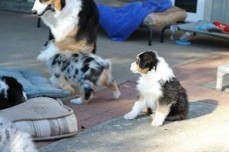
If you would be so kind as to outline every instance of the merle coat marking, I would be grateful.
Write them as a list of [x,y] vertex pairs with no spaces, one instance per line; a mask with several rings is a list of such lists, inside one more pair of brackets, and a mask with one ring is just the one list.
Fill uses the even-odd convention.
[[96,55],[92,54],[83,53],[80,53],[76,54],[58,54],[53,57],[48,63],[49,68],[52,72],[53,77],[50,79],[52,83],[56,86],[66,89],[74,93],[74,88],[80,86],[81,98],[72,100],[72,102],[80,104],[80,103],[87,102],[91,99],[94,91],[94,87],[99,86],[104,86],[112,90],[114,98],[118,98],[120,94],[117,84],[112,80],[111,73],[111,64],[109,60],[102,59],[102,58]]

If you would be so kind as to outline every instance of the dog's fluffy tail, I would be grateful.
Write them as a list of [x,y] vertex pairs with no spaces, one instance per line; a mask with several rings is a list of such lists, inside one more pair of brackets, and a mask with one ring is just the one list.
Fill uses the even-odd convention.
[[168,115],[166,119],[166,120],[171,121],[183,120],[187,118],[187,114],[177,114],[173,115]]

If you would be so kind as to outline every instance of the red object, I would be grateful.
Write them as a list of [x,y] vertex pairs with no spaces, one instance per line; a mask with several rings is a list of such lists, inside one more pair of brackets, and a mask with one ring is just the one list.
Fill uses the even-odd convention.
[[218,21],[214,21],[213,24],[218,27],[223,31],[225,32],[229,32],[229,25],[225,24],[222,23]]

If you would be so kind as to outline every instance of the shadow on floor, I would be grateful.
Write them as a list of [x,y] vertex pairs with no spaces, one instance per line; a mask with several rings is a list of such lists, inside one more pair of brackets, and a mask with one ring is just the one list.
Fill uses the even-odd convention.
[[201,100],[194,102],[190,102],[189,110],[188,119],[193,119],[201,117],[212,113],[217,107],[217,101],[210,99],[203,99],[205,100]]

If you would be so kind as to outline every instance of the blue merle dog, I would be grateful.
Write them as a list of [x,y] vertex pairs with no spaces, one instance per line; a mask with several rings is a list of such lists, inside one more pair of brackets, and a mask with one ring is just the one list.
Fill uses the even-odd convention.
[[116,82],[112,80],[111,71],[111,63],[108,59],[103,59],[95,54],[81,53],[75,53],[73,54],[57,54],[54,56],[47,62],[51,72],[52,76],[50,79],[53,85],[70,91],[73,94],[76,88],[80,88],[80,94],[81,94],[80,98],[72,99],[71,102],[76,104],[87,103],[93,96],[94,88],[97,86],[104,86],[108,88],[113,91],[113,98],[118,99],[120,95],[120,91]]

